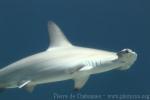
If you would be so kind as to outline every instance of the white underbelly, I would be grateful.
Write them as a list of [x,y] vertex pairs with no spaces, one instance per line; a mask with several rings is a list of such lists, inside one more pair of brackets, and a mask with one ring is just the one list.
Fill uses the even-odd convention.
[[72,79],[72,76],[70,75],[65,75],[67,74],[63,75],[57,75],[54,77],[50,77],[44,78],[44,77],[40,79],[36,79],[31,82],[31,84],[36,85],[49,83],[61,81]]

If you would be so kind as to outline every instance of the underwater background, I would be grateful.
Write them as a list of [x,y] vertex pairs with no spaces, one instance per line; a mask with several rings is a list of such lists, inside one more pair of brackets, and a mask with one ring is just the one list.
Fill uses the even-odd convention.
[[85,86],[78,92],[73,91],[73,82],[72,80],[53,83],[42,85],[36,87],[33,93],[29,93],[22,89],[11,89],[4,92],[0,94],[0,100],[61,100],[75,100],[79,99],[92,100],[144,100],[150,100],[150,0],[1,0],[0,3],[0,69],[7,65],[24,57],[46,50],[49,44],[47,28],[47,22],[51,20],[57,23],[71,42],[76,45],[88,47],[113,51],[117,52],[125,48],[130,48],[137,52],[138,58],[135,64],[129,70],[125,71],[114,70],[109,72],[94,75],[90,78]]

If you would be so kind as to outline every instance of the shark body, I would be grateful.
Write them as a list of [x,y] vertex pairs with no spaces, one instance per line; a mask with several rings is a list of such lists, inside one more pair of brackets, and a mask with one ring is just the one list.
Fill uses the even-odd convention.
[[81,47],[72,45],[68,40],[60,29],[55,23],[50,21],[48,24],[49,35],[50,39],[50,44],[49,48],[45,51],[30,56],[22,59],[9,65],[5,67],[0,70],[0,88],[24,88],[29,91],[33,91],[34,87],[40,84],[42,84],[60,81],[72,79],[74,80],[74,89],[78,90],[82,88],[85,84],[91,75],[95,74],[109,71],[114,69],[125,70],[129,69],[134,62],[135,62],[137,58],[137,54],[130,49],[124,49],[118,52],[113,52],[88,48]]

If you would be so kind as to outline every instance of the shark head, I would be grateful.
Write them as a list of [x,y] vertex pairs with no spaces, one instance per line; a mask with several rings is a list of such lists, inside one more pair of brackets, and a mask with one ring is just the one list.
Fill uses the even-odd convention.
[[124,70],[129,69],[132,64],[136,61],[137,57],[137,53],[135,52],[130,49],[125,49],[121,50],[121,51],[117,53],[119,60],[120,61],[123,63],[123,66],[119,69]]

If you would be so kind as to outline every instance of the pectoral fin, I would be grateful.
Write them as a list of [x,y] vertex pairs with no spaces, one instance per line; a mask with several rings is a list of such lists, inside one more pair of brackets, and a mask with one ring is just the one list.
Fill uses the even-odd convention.
[[89,76],[83,76],[75,78],[74,79],[74,90],[78,91],[79,90],[83,87],[89,78]]
[[90,75],[87,75],[90,73],[87,74],[86,70],[87,71],[88,71],[94,68],[92,67],[94,66],[90,66],[80,65],[78,66],[77,66],[69,70],[68,70],[70,74],[75,74],[76,75],[74,79],[73,77],[74,83],[74,90],[79,90],[85,85],[88,80]]

